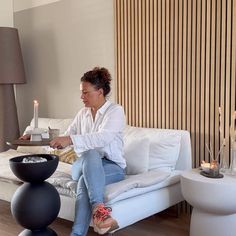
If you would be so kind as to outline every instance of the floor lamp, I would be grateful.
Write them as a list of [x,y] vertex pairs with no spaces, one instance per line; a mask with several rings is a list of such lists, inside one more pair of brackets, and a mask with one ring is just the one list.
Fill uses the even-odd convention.
[[18,30],[14,28],[8,27],[0,27],[0,151],[4,151],[8,149],[5,141],[11,141],[19,137],[19,126],[17,112],[15,97],[14,88],[14,84],[20,84],[26,82],[25,78],[25,74],[23,61],[18,34]]

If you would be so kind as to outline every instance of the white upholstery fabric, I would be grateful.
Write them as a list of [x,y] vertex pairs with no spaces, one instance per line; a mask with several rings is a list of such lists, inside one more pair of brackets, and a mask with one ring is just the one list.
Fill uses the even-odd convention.
[[[137,140],[146,138],[150,141],[149,150],[149,164],[148,169],[150,170],[158,168],[167,169],[172,170],[170,169],[175,169],[176,163],[179,156],[181,139],[181,131],[177,130],[158,129],[152,128],[140,128],[129,126],[127,126],[125,130],[124,137],[125,140],[133,139],[134,143]],[[138,149],[141,150],[141,148]]]
[[158,168],[170,168],[170,170],[176,169],[175,168],[176,162],[178,158],[179,154],[180,146],[181,135],[177,133],[171,134],[173,133],[164,133],[160,134],[156,134],[151,137],[150,149],[149,154],[149,170],[155,169]]
[[135,141],[134,142],[133,138],[126,137],[124,140],[124,157],[126,160],[127,165],[126,169],[126,173],[129,175],[133,175],[143,173],[148,171],[149,157],[149,139],[145,138],[135,139]]
[[[39,118],[38,121],[38,126],[39,128],[43,128],[48,129],[48,127],[55,129],[59,129],[60,130],[60,134],[62,134],[67,130],[68,126],[72,123],[73,119],[62,119],[46,118]],[[34,124],[32,119],[30,126],[34,127],[33,126]]]
[[170,173],[159,170],[155,171],[148,171],[148,172],[137,175],[133,175],[129,176],[124,180],[116,183],[111,184],[106,186],[105,197],[105,202],[110,201],[121,194],[126,192],[132,189],[143,188],[157,184],[163,181],[169,177]]
[[134,196],[111,204],[112,208],[112,215],[118,222],[120,228],[123,228],[150,216],[162,211],[167,208],[176,204],[184,200],[182,196],[180,185],[181,184],[177,183],[164,188],[160,188],[156,190],[147,192],[144,194],[137,194]]

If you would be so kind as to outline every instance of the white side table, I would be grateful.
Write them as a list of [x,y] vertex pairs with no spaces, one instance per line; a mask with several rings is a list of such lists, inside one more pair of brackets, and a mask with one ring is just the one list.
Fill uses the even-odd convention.
[[224,178],[208,178],[200,175],[200,170],[194,169],[192,170],[183,172],[181,179],[181,183],[182,193],[184,197],[189,204],[193,206],[193,209],[191,217],[190,230],[190,236],[236,236],[236,176],[232,176],[224,174]]

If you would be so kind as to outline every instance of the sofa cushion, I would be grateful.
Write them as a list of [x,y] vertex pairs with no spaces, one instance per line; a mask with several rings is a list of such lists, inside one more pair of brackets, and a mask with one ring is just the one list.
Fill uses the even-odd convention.
[[181,135],[178,134],[163,133],[159,134],[153,135],[150,143],[149,160],[149,170],[155,169],[158,168],[165,169],[169,169],[173,170],[174,169],[179,155]]
[[105,191],[105,195],[104,197],[106,202],[111,200],[115,198],[119,195],[132,189],[139,188],[144,188],[153,185],[157,184],[167,179],[171,174],[171,172],[168,172],[160,170],[154,170],[144,173],[136,175],[127,175],[125,179],[119,182],[113,183],[109,185],[107,185]]
[[126,174],[131,175],[140,174],[148,171],[149,157],[149,143],[150,143],[148,138],[144,138],[134,139],[134,138],[130,136],[125,138],[124,139],[124,157],[126,160],[127,165],[126,170]]
[[141,128],[129,126],[126,126],[124,134],[124,139],[129,139],[133,138],[134,142],[139,139],[143,139],[147,138],[150,142],[149,149],[149,160],[148,169],[150,170],[158,168],[165,170],[170,170],[174,169],[179,155],[180,148],[181,134],[176,130],[161,129],[151,128]]

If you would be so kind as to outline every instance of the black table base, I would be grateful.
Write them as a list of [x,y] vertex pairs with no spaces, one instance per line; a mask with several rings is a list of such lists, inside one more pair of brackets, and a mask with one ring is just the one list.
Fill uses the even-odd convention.
[[31,155],[17,157],[10,159],[10,166],[13,172],[18,178],[19,178],[26,182],[20,186],[15,192],[11,201],[11,210],[12,214],[16,221],[26,229],[21,232],[18,236],[57,236],[56,232],[47,227],[56,219],[60,209],[60,197],[57,191],[54,186],[43,180],[47,179],[54,172],[57,167],[58,163],[58,156],[54,155],[41,154],[33,155],[34,156],[39,156],[47,159],[47,162],[33,163],[22,163],[23,158]]
[[57,236],[56,232],[49,228],[45,228],[47,229],[37,230],[28,230],[26,229],[19,234],[19,236]]

